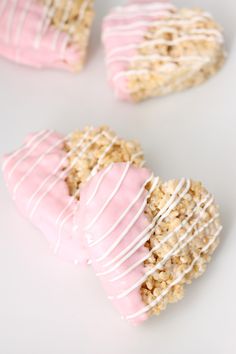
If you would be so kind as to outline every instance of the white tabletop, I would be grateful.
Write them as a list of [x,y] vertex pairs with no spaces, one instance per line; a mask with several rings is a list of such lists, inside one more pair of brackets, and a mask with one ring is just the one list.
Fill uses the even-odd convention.
[[151,319],[141,326],[134,328],[122,321],[107,299],[99,283],[91,269],[83,269],[64,263],[53,255],[40,232],[18,214],[0,177],[0,353],[5,354],[91,354],[95,353],[110,354],[131,353],[142,354],[146,353],[191,354],[199,353],[232,354],[236,352],[235,337],[236,297],[236,268],[235,264],[236,230],[235,218],[236,212],[236,137],[236,62],[235,23],[236,1],[194,0],[178,1],[182,5],[200,6],[210,11],[224,25],[229,55],[228,60],[222,71],[202,86],[182,93],[133,105],[116,101],[107,84],[99,31],[102,17],[113,4],[119,4],[119,0],[97,1],[97,16],[93,31],[88,64],[79,76],[57,71],[37,71],[12,64],[0,59],[0,154],[16,149],[28,132],[49,128],[65,133],[88,124],[109,124],[120,136],[139,139],[146,153],[146,159],[149,166],[164,179],[186,176],[202,180],[220,204],[224,229],[221,237],[222,241],[205,275],[186,288],[185,298],[177,304],[171,305],[159,317]]

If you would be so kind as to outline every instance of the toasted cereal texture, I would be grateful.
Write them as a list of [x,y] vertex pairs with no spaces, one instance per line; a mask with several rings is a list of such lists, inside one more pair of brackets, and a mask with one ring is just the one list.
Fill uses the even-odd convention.
[[[79,48],[81,55],[80,60],[73,69],[78,72],[82,69],[86,56],[87,49],[90,32],[94,16],[94,0],[52,0],[50,3],[48,10],[48,15],[52,12],[51,24],[60,30],[65,32],[70,35],[70,42],[66,45],[75,45]],[[38,0],[47,5],[48,5],[48,0]]]
[[142,150],[138,142],[125,140],[118,137],[107,127],[91,128],[93,127],[87,127],[83,130],[74,132],[65,144],[65,151],[69,152],[74,149],[74,151],[67,160],[72,167],[66,180],[69,189],[70,195],[75,195],[78,190],[79,190],[81,183],[85,182],[89,177],[112,163],[119,162],[131,162],[137,166],[143,166],[144,162],[144,158]]
[[[148,97],[161,96],[174,92],[178,92],[202,83],[215,74],[222,66],[225,60],[225,54],[223,42],[222,29],[213,19],[210,15],[199,9],[178,9],[171,11],[169,17],[164,19],[160,25],[154,26],[150,26],[144,37],[143,41],[138,49],[137,60],[131,60],[128,71],[133,74],[126,77],[128,81],[127,86],[133,101],[140,101]],[[162,27],[165,28],[162,32]]]
[[[155,248],[144,264],[147,271],[159,265],[153,274],[148,277],[141,287],[140,292],[145,305],[149,305],[155,301],[155,305],[150,308],[149,315],[158,314],[165,309],[168,303],[172,303],[179,300],[183,297],[185,284],[190,284],[194,278],[196,278],[203,274],[209,261],[219,242],[218,235],[222,228],[219,219],[219,209],[212,197],[202,185],[200,182],[189,181],[191,184],[188,192],[173,209],[168,216],[160,222],[156,224],[155,229],[149,240],[145,245],[150,251]],[[148,201],[146,212],[151,221],[158,213],[172,196],[179,181],[174,180],[164,183],[159,183],[155,190]],[[181,188],[178,196],[183,192]]]

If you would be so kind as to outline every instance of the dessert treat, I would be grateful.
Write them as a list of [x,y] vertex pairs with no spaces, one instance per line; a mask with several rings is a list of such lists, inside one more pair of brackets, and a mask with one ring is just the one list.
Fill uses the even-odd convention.
[[93,0],[0,0],[0,55],[5,57],[18,63],[24,64],[39,68],[45,67],[54,68],[61,68],[72,71],[80,71],[83,66],[85,60],[88,41],[93,18],[94,17]]
[[114,8],[104,21],[103,28],[103,37],[108,75],[108,79],[118,98],[130,101],[140,101],[149,97],[165,95],[174,92],[183,90],[199,84],[206,80],[220,69],[225,59],[222,30],[209,13],[200,9],[178,9],[167,1],[137,1],[124,6]]
[[123,317],[134,324],[138,324],[154,314],[158,314],[166,308],[167,304],[175,302],[183,297],[184,287],[204,272],[219,241],[218,236],[222,228],[220,224],[218,207],[215,203],[214,199],[200,183],[189,179],[173,180],[163,183],[160,179],[155,177],[146,169],[133,166],[129,163],[117,163],[101,171],[81,188],[80,198],[80,209],[76,218],[80,224],[81,231],[86,239],[90,258],[97,274],[100,278],[110,299]]
[[114,134],[111,130],[105,127],[95,128],[87,127],[83,130],[71,133],[66,137],[52,131],[43,131],[29,135],[20,149],[6,156],[2,165],[4,177],[11,195],[21,213],[43,232],[55,252],[64,259],[76,263],[84,263],[88,261],[86,249],[84,248],[83,241],[79,236],[75,220],[75,216],[79,207],[80,191],[81,184],[97,173],[101,169],[106,167],[111,168],[111,163],[116,162],[129,161],[135,165],[140,166],[144,164],[142,151],[138,143],[121,139]]

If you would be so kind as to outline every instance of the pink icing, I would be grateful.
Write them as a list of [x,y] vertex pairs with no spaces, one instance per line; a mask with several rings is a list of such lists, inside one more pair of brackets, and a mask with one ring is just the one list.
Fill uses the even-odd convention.
[[[81,189],[80,208],[77,215],[77,219],[80,224],[81,232],[87,241],[89,255],[96,273],[100,276],[103,285],[108,295],[113,297],[112,302],[124,318],[143,309],[145,305],[142,301],[138,286],[126,296],[119,299],[114,298],[119,294],[140,279],[145,273],[143,262],[122,278],[112,282],[111,279],[127,270],[132,265],[147,255],[149,251],[142,244],[129,258],[113,271],[106,275],[98,274],[108,269],[105,265],[113,260],[129,245],[135,240],[150,223],[144,213],[144,209],[146,204],[147,192],[145,185],[151,177],[151,173],[147,169],[141,168],[137,168],[126,163],[118,163],[113,165],[105,175],[103,170],[97,174],[86,184]],[[148,318],[145,312],[130,321],[134,324],[138,324]],[[119,239],[123,232],[124,237]],[[105,238],[101,237],[107,234]],[[109,254],[106,251],[111,250]]]
[[[69,70],[73,70],[76,65],[80,60],[80,49],[74,46],[68,45],[69,37],[66,33],[59,31],[51,26],[46,22],[46,15],[44,6],[35,0],[2,0],[0,3],[0,55],[19,63],[39,68],[46,67],[62,68]],[[53,46],[54,42],[55,48]]]
[[[123,16],[121,15],[117,16],[119,13],[116,8],[111,11],[109,15],[106,16],[103,22],[103,42],[105,49],[106,59],[108,59],[111,53],[115,50],[125,45],[136,45],[137,48],[128,50],[125,51],[125,56],[131,58],[138,52],[138,46],[144,41],[144,36],[148,29],[148,22],[158,20],[163,17],[163,11],[168,11],[170,6],[167,0],[160,1],[148,0],[130,0],[126,6],[121,7]],[[107,65],[108,81],[118,98],[129,101],[132,99],[127,85],[128,80],[126,76],[123,76],[116,80],[117,75],[122,72],[126,72],[130,64],[125,61],[118,59],[112,62],[107,61]],[[131,32],[123,33],[123,35],[117,32],[113,34],[110,32],[116,30],[117,26],[129,25],[133,25],[138,22],[143,23],[138,28],[138,29]],[[146,6],[148,5],[162,3],[164,4],[159,10],[147,11]],[[136,4],[135,16],[127,17],[124,14],[129,11],[126,11],[130,5],[135,6]]]
[[[56,133],[49,131],[44,132],[36,133],[29,135],[24,142],[23,146],[15,152],[4,157],[3,166],[3,174],[9,190],[19,210],[25,217],[30,218],[33,224],[42,231],[53,249],[57,246],[57,254],[64,259],[68,261],[85,264],[87,261],[87,254],[82,242],[82,238],[78,237],[78,231],[73,233],[73,222],[75,211],[79,203],[69,196],[67,186],[65,180],[66,175],[62,173],[62,168],[66,168],[66,155],[63,149],[63,143],[64,137]],[[57,223],[55,223],[62,211],[65,211]]]

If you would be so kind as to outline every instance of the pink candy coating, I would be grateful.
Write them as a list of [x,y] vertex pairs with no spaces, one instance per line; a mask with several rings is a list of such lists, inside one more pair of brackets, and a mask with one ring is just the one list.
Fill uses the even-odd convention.
[[79,203],[74,198],[69,196],[68,188],[65,179],[66,175],[62,169],[66,167],[67,163],[66,153],[63,149],[63,145],[64,137],[56,133],[48,131],[31,134],[27,137],[21,149],[16,150],[14,153],[5,156],[3,163],[3,174],[9,191],[20,212],[27,218],[29,218],[34,225],[41,230],[56,253],[65,260],[72,262],[85,264],[87,261],[87,254],[82,242],[82,239],[74,229],[74,215]]
[[74,46],[68,45],[69,41],[69,37],[66,33],[51,26],[46,15],[48,10],[41,4],[34,0],[2,0],[0,3],[0,55],[6,58],[21,64],[29,65],[38,68],[46,67],[53,68],[60,68],[69,70],[73,70],[80,60],[81,55],[79,49]]
[[[113,261],[128,247],[133,243],[142,232],[150,223],[144,212],[148,192],[144,186],[151,177],[151,172],[143,168],[138,168],[126,163],[117,163],[112,166],[107,168],[108,173],[104,175],[104,171],[99,172],[86,184],[81,188],[80,201],[80,207],[77,217],[81,232],[87,240],[89,256],[95,270],[98,274],[111,269],[112,265],[107,267],[106,264]],[[148,249],[142,245],[125,261],[113,271],[106,275],[100,275],[102,283],[108,295],[113,298],[112,302],[124,318],[143,309],[145,305],[142,301],[140,293],[140,287],[137,287],[126,296],[119,299],[116,296],[130,286],[135,283],[144,275],[145,271],[144,266],[142,262],[129,273],[116,281],[112,281],[113,278],[119,276],[132,265],[147,255]],[[143,313],[130,321],[134,324],[138,324],[147,319],[147,314]]]

